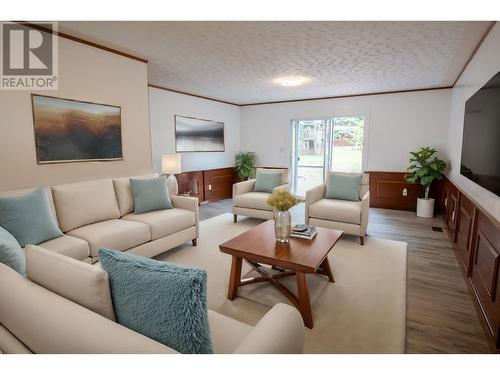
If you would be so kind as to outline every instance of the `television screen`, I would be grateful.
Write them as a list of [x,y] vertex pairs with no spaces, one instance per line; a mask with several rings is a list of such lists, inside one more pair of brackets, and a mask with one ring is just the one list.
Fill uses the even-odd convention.
[[461,164],[460,173],[481,186],[499,196],[500,196],[500,71],[466,102],[463,134]]

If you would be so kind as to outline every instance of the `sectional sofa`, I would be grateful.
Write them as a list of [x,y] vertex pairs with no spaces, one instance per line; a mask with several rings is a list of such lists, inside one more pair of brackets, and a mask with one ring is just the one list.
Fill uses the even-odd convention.
[[[27,245],[25,249],[27,277],[22,276],[7,266],[0,263],[0,353],[173,353],[177,353],[174,349],[119,324],[116,319],[111,298],[108,275],[96,264],[98,248],[105,247],[149,257],[154,256],[188,241],[196,245],[199,232],[198,198],[170,196],[174,209],[153,211],[142,214],[134,214],[134,203],[129,178],[96,180],[48,187],[46,191],[52,211],[64,236],[37,245]],[[304,326],[301,316],[294,307],[278,303],[253,327],[210,310],[208,316],[215,353],[302,353],[304,338]],[[34,189],[0,192],[1,196],[23,195]]]
[[[64,235],[38,245],[44,248],[87,263],[95,263],[97,259],[97,248],[106,247],[148,257],[152,257],[189,241],[196,245],[199,232],[198,198],[170,196],[174,209],[153,211],[141,214],[134,214],[134,202],[128,176],[123,178],[94,180],[76,183],[57,185],[46,188],[48,199],[59,226]],[[13,191],[1,192],[0,196],[10,196],[21,195],[31,192],[33,188]],[[147,175],[140,178],[157,177],[157,175]]]

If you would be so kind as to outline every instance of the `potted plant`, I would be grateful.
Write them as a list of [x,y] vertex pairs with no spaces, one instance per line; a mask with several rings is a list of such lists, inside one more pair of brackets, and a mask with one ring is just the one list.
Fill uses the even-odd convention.
[[419,183],[424,187],[425,193],[424,198],[418,198],[417,203],[417,216],[430,218],[433,217],[434,211],[434,199],[428,197],[431,184],[435,180],[440,180],[444,177],[442,173],[448,164],[444,161],[439,159],[434,155],[437,151],[436,149],[428,147],[422,147],[421,149],[415,152],[411,152],[410,163],[408,170],[409,173],[405,176],[406,180],[411,183]]
[[267,199],[267,203],[277,210],[274,217],[275,225],[275,232],[276,242],[285,243],[289,241],[291,234],[291,216],[289,210],[302,201],[288,191],[280,190],[275,192]]
[[246,180],[253,176],[256,162],[256,154],[253,152],[239,152],[235,157],[235,169],[239,177],[242,181]]

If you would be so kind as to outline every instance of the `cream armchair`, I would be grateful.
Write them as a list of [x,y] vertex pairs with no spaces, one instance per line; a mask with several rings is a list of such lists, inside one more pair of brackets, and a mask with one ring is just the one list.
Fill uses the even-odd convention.
[[365,238],[368,223],[370,194],[369,191],[369,176],[366,172],[362,178],[358,196],[361,201],[351,201],[325,198],[326,189],[326,185],[320,185],[306,192],[305,213],[305,222],[312,225],[341,230],[348,234],[356,235],[360,237],[360,242],[363,246]]
[[[240,215],[264,219],[273,219],[273,208],[267,204],[267,200],[271,193],[261,192],[254,192],[255,179],[245,181],[233,184],[233,208],[234,222],[237,223],[237,216]],[[284,190],[289,191],[288,176],[288,169],[268,168],[257,168],[258,172],[281,172],[281,184],[273,189],[273,192],[280,190]]]

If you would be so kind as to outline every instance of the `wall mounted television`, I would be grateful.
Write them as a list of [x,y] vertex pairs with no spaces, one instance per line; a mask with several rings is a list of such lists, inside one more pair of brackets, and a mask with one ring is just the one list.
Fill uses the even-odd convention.
[[495,76],[488,81],[482,88],[466,101],[463,134],[461,161],[460,173],[474,182],[500,197],[500,71]]

